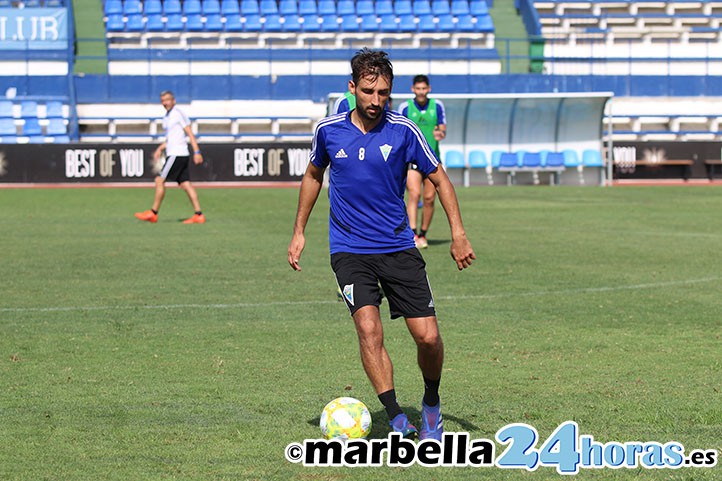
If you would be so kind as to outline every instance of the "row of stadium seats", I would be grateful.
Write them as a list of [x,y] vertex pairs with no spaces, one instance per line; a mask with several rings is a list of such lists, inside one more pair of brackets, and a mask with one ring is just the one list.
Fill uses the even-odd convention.
[[722,2],[705,0],[682,1],[635,0],[534,0],[534,6],[540,13],[552,11],[559,16],[567,14],[586,13],[596,16],[621,13],[633,16],[649,14],[684,15],[684,14],[711,15],[717,13],[722,13]]
[[265,15],[253,14],[242,16],[238,14],[230,14],[224,17],[218,14],[201,15],[196,13],[185,16],[178,14],[172,14],[165,17],[161,14],[152,14],[145,17],[140,14],[133,14],[125,17],[121,14],[112,14],[107,17],[106,27],[108,32],[198,32],[202,31],[213,32],[341,32],[483,32],[491,33],[495,30],[490,15],[475,17],[469,14],[462,14],[455,16],[448,14],[436,16],[432,14],[415,16],[414,14],[400,15],[391,14],[378,16],[374,14],[359,16],[352,14],[340,16],[335,14],[325,15],[312,14],[303,16],[295,14],[283,16],[276,14]]
[[0,8],[40,8],[44,7],[51,8],[57,8],[66,6],[65,0],[0,0]]
[[29,142],[33,143],[52,142],[68,142],[67,117],[63,103],[59,101],[49,101],[43,104],[39,104],[35,101],[20,101],[19,103],[8,100],[0,100],[0,143],[8,143]]
[[488,15],[489,11],[485,0],[397,0],[341,0],[337,3],[333,0],[298,0],[280,0],[280,4],[273,0],[233,0],[186,0],[182,3],[178,0],[147,0],[143,3],[139,0],[106,0],[104,11],[106,16],[122,14],[127,16],[136,14],[155,15],[162,14],[167,16],[176,14],[191,15],[197,14],[208,15],[220,14],[224,16],[236,14],[249,15],[253,14],[268,15],[276,14],[285,15],[297,14],[302,15],[356,15],[361,16],[374,14],[378,16],[394,14],[399,15],[440,15],[451,14],[455,15],[470,14],[476,16]]

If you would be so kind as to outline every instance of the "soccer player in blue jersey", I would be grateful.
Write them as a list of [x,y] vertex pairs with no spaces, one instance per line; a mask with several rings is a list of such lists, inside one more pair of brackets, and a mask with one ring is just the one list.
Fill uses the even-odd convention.
[[327,117],[318,124],[315,130],[309,164],[301,183],[298,206],[292,237],[288,249],[288,262],[294,270],[301,270],[299,262],[305,243],[305,227],[322,187],[325,168],[330,168],[330,204],[329,237],[332,268],[354,321],[359,340],[362,364],[388,415],[392,429],[407,437],[416,437],[417,431],[398,405],[394,386],[392,362],[384,346],[383,329],[380,314],[379,282],[389,302],[391,318],[403,317],[417,347],[417,359],[425,384],[422,402],[421,438],[442,440],[443,426],[440,408],[439,387],[444,355],[443,343],[439,332],[432,294],[426,274],[424,260],[414,244],[414,235],[409,226],[404,200],[407,163],[416,163],[420,172],[434,183],[451,228],[451,255],[460,270],[470,267],[475,255],[465,233],[455,192],[438,159],[415,124],[399,114],[384,109],[392,90],[393,69],[386,52],[363,49],[351,59],[352,77],[348,89],[355,97],[356,109]]

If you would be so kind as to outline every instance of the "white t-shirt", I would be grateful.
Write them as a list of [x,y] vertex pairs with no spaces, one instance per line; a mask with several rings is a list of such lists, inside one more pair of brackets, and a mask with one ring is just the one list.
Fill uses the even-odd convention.
[[163,126],[166,132],[166,156],[190,156],[184,128],[191,124],[187,115],[175,105],[171,110],[167,112],[163,119]]

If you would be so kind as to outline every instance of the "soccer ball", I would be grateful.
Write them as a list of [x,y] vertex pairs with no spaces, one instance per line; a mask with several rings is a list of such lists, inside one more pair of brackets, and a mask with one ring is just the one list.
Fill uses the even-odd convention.
[[339,397],[328,403],[323,409],[320,420],[320,428],[325,439],[337,439],[344,440],[360,438],[364,438],[368,436],[371,430],[372,421],[370,413],[368,409],[364,403],[354,398],[348,397]]

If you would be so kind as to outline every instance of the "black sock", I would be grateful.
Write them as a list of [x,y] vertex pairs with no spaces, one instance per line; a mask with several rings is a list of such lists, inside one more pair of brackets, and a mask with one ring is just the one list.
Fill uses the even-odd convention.
[[151,209],[151,210],[156,216],[158,213],[158,211],[154,209]]
[[440,379],[436,380],[431,380],[425,377],[424,378],[425,391],[424,394],[423,401],[427,406],[432,407],[439,405],[439,392]]
[[202,212],[200,211],[196,211],[195,214],[198,215],[202,215]]
[[419,237],[426,237],[427,230],[425,230],[421,229],[420,231],[419,229]]
[[396,394],[394,389],[382,393],[377,396],[383,405],[388,415],[389,420],[393,420],[397,415],[403,413],[398,403],[396,398]]

